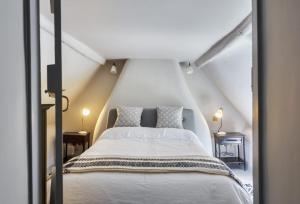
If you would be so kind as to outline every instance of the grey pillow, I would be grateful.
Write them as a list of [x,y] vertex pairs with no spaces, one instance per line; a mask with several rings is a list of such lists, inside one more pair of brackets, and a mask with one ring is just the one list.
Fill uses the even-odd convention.
[[183,118],[182,114],[183,110],[183,107],[175,107],[169,106],[171,107],[158,107],[157,110],[157,123],[156,127],[159,128],[174,128],[183,129],[183,123],[182,125]]
[[117,108],[117,117],[114,127],[140,127],[141,120],[141,116],[143,109],[144,108],[138,107],[128,107],[122,106]]

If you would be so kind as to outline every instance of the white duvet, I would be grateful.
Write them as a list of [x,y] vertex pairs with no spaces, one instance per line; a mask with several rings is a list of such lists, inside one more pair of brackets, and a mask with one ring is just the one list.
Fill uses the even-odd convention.
[[[226,176],[200,173],[142,173],[108,172],[90,172],[88,173],[73,173],[64,175],[64,204],[151,204],[183,204],[187,203],[208,204],[219,204],[252,203],[251,198],[242,187],[231,178]],[[179,129],[147,128],[141,127],[135,128],[127,127],[121,128],[114,128],[106,130],[91,148],[84,152],[83,155],[117,155],[140,156],[176,156],[199,155],[208,155],[198,138],[193,132],[187,130]]]

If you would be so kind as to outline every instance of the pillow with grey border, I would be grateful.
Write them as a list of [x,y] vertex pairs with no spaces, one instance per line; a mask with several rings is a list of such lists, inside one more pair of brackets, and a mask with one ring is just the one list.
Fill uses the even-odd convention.
[[121,106],[117,107],[117,117],[114,127],[140,127],[141,119],[141,117],[143,109],[142,107],[132,107]]
[[162,107],[157,107],[157,122],[156,127],[159,128],[172,128],[183,129],[183,123],[182,125],[183,118],[183,114],[182,116],[183,111],[183,107],[171,106],[160,106]]

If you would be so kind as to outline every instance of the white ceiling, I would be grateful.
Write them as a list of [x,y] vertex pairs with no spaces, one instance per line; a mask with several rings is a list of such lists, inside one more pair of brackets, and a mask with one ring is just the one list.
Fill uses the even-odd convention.
[[[215,43],[241,22],[251,11],[251,0],[146,0],[62,0],[62,20],[63,30],[71,35],[91,48],[106,59],[111,58],[165,58],[183,60],[193,60],[199,57]],[[51,15],[49,11],[49,0],[41,0],[41,13],[51,20]]]

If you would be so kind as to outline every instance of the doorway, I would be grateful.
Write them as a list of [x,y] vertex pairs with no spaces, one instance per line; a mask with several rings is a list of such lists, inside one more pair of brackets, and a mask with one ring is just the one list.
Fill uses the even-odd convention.
[[[258,74],[257,69],[254,68],[253,77],[254,81],[253,85],[254,89],[254,106],[253,111],[254,109],[254,122],[253,121],[254,133],[254,151],[257,150],[258,153],[258,148],[255,148],[255,143],[259,144],[258,143],[258,137],[255,139],[256,136],[258,136],[258,117],[258,113],[256,112],[255,111],[258,111],[257,107],[258,101],[257,96],[258,98],[258,87],[255,82],[257,81],[257,78],[256,78]],[[55,110],[58,118],[56,118],[56,124],[60,123],[61,124],[60,120],[63,120],[61,119],[62,105],[62,87],[61,82],[57,83],[60,84],[58,91],[55,96],[55,100],[57,105],[58,105],[58,109],[56,106]],[[61,57],[61,47],[56,47],[55,50],[56,50],[55,55],[56,59],[55,64],[57,64],[61,66],[61,60],[59,60],[59,54]],[[62,155],[62,149],[60,148],[62,145],[62,141],[60,140],[56,140],[56,148],[61,149],[56,152],[56,155]],[[56,126],[56,137],[61,136],[62,132],[62,128],[60,125]],[[61,19],[60,18],[59,13],[57,19],[57,31],[61,32],[60,23]],[[59,159],[56,158],[56,164],[58,163],[63,164],[59,156]],[[56,39],[56,41],[60,42],[62,37],[58,35]],[[57,183],[55,184],[62,187],[62,183],[60,184],[59,178]],[[254,165],[254,171],[256,171],[257,165]],[[253,56],[254,61],[256,61],[257,57]],[[59,193],[56,198],[60,198],[61,196]],[[254,154],[255,160],[257,159],[257,154],[255,157],[255,152]],[[56,172],[60,167],[56,166]],[[61,78],[61,74],[60,72],[60,77],[57,75],[60,79]],[[253,184],[257,183],[256,186],[259,186],[257,182]],[[58,193],[60,188],[61,187],[58,187]],[[255,190],[260,189],[255,187]],[[258,195],[258,192],[256,192],[256,195]],[[255,63],[253,66],[256,67]],[[258,53],[256,52],[254,51],[254,53]],[[256,29],[252,29],[255,30],[256,32]],[[59,202],[58,199],[57,202]],[[253,174],[256,175],[258,174]]]

